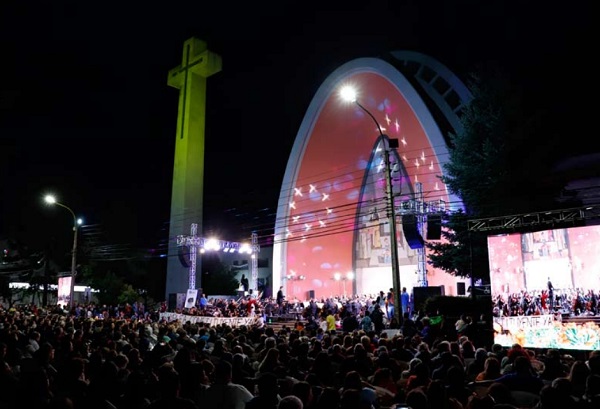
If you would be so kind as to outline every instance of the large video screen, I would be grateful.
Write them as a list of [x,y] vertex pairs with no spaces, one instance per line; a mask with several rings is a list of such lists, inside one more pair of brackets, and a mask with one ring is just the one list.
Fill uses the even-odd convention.
[[598,300],[600,289],[600,225],[492,236],[488,237],[491,288],[494,320],[494,342],[506,346],[518,343],[524,347],[587,350],[600,349],[600,318]]

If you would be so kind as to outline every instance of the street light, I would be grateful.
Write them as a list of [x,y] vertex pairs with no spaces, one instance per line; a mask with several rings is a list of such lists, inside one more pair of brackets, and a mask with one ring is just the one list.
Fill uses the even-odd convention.
[[398,247],[396,227],[395,207],[391,171],[390,157],[391,149],[399,147],[397,139],[391,139],[383,133],[380,125],[371,112],[358,102],[355,88],[348,86],[343,86],[340,91],[340,95],[343,100],[354,103],[371,118],[376,125],[379,133],[379,136],[385,148],[385,153],[384,157],[386,170],[386,185],[389,210],[389,220],[391,240],[391,257],[392,271],[393,287],[394,315],[399,325],[402,318],[401,312],[400,289],[401,285],[400,278],[400,273],[398,257]]
[[70,212],[73,218],[73,243],[71,263],[71,272],[70,295],[70,310],[74,309],[73,308],[74,300],[74,286],[76,274],[76,264],[77,242],[77,238],[78,226],[82,224],[82,219],[78,219],[75,214],[73,210],[69,207],[57,201],[53,195],[46,195],[44,201],[49,204],[57,205],[66,209]]
[[354,278],[354,273],[352,272],[347,272],[345,276],[338,272],[336,272],[333,277],[335,281],[342,281],[343,287],[343,295],[345,299],[346,297],[346,286],[345,282],[348,281],[352,281]]

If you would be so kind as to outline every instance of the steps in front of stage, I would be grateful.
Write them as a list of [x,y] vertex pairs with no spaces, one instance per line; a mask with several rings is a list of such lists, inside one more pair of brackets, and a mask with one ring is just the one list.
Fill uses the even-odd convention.
[[593,322],[599,325],[600,325],[600,315],[591,316],[589,315],[585,315],[581,316],[563,316],[562,318],[562,322],[565,323],[571,323],[582,324],[586,322]]

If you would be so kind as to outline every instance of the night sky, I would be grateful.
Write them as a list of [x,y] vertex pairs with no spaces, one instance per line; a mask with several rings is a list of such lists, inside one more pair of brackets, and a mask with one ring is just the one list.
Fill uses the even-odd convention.
[[0,210],[0,237],[15,238],[33,250],[41,249],[52,236],[68,249],[71,238],[70,217],[63,209],[46,207],[41,198],[49,191],[106,236],[108,242],[147,248],[161,248],[168,236],[178,91],[167,86],[167,72],[181,62],[183,42],[193,35],[206,41],[210,50],[222,56],[224,70],[208,79],[205,181],[204,236],[213,231],[227,240],[243,240],[254,229],[263,230],[273,225],[280,187],[290,150],[307,107],[321,83],[339,66],[354,58],[383,56],[393,50],[414,50],[434,57],[463,78],[483,62],[495,62],[518,78],[525,94],[562,114],[556,116],[556,132],[565,136],[565,152],[590,149],[584,145],[596,128],[588,104],[596,58],[591,1],[580,1],[557,7],[550,3],[497,1],[476,2],[470,1],[304,1],[224,2],[169,2],[171,9],[160,8],[151,2],[4,2],[0,7]]

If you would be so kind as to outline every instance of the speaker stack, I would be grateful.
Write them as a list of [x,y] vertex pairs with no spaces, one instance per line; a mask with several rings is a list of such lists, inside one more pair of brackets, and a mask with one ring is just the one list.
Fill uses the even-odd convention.
[[441,221],[442,219],[440,214],[431,214],[427,216],[427,232],[426,236],[427,240],[440,240],[441,236]]
[[402,223],[404,235],[410,248],[415,249],[424,248],[424,240],[419,231],[418,226],[417,220],[417,216],[411,213],[402,215]]

